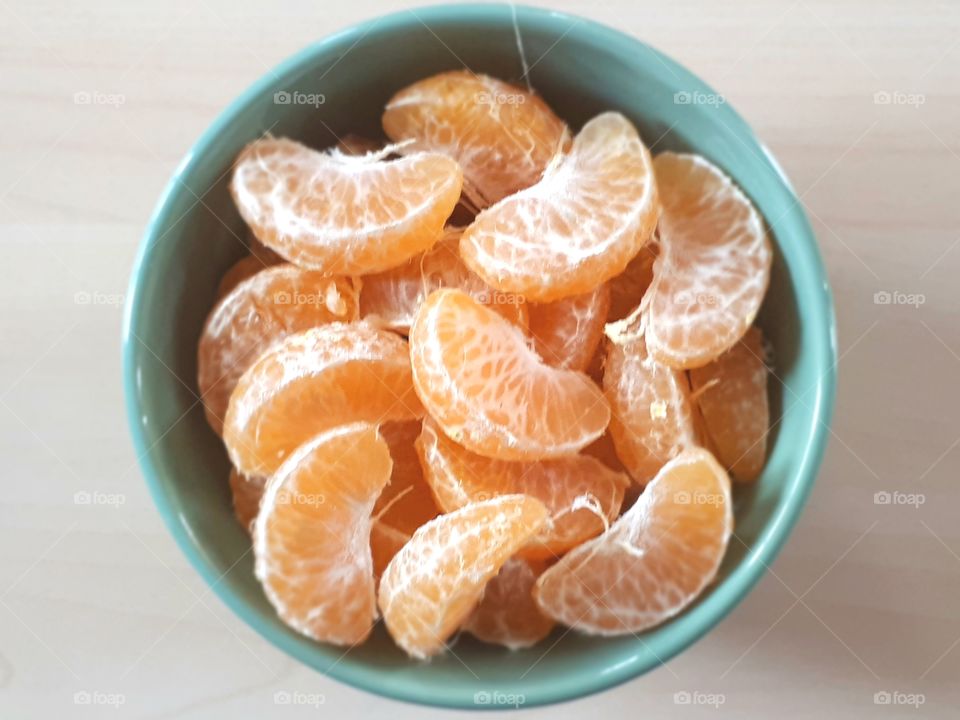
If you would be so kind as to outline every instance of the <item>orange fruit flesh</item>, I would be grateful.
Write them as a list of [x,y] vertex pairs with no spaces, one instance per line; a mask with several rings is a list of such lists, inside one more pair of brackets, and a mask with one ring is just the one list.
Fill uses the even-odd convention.
[[683,369],[703,366],[736,344],[753,322],[766,291],[769,280],[772,252],[762,219],[750,201],[728,177],[701,156],[664,153],[655,157],[654,166],[664,210],[660,225],[660,254],[654,266],[654,278],[644,312],[647,342],[651,355],[664,364]]
[[242,258],[232,265],[222,277],[217,289],[217,300],[219,301],[228,294],[238,285],[245,280],[253,276],[262,270],[277,263],[264,263],[261,259],[254,255],[250,254]]
[[554,155],[565,148],[568,136],[567,127],[537,95],[527,90],[484,75],[478,75],[468,71],[451,71],[429,77],[399,91],[387,104],[382,120],[385,133],[395,142],[412,139],[416,141],[402,151],[436,151],[456,159],[463,168],[465,190],[477,207],[484,207],[536,182]]
[[542,613],[570,627],[592,634],[607,635],[633,634],[657,625],[686,608],[714,578],[723,558],[733,526],[729,477],[708,451],[693,447],[668,462],[636,502],[606,533],[576,548],[541,575],[534,589],[534,597]]
[[533,302],[548,302],[594,290],[598,285],[621,273],[652,235],[660,211],[650,155],[632,124],[619,113],[605,113],[589,121],[575,139],[570,153],[551,165],[537,184],[508,197],[480,213],[461,238],[460,251],[465,263],[490,285],[502,291],[520,293]]
[[523,494],[540,500],[550,512],[551,522],[522,549],[523,557],[553,558],[603,531],[619,514],[625,488],[629,485],[629,478],[608,468],[597,459],[580,455],[557,459],[532,462],[515,462],[492,459],[477,455],[459,446],[439,431],[431,421],[425,419],[422,433],[416,443],[426,479],[439,507],[448,513],[471,503],[506,494]]
[[407,346],[402,339],[388,331],[375,328],[363,322],[330,324],[288,337],[268,350],[241,378],[230,400],[224,427],[224,441],[234,465],[245,474],[270,475],[295,448],[321,432],[352,422],[378,423],[390,420],[410,420],[421,416],[423,411],[413,389]]
[[649,356],[642,338],[622,344],[613,341],[608,343],[603,385],[613,413],[609,430],[617,455],[632,478],[643,486],[655,476],[662,466],[686,447],[696,444],[693,409],[689,399],[688,381],[684,373],[662,365]]
[[404,264],[381,273],[365,276],[360,297],[361,317],[377,316],[379,322],[394,330],[406,334],[420,305],[429,294],[438,288],[447,287],[460,289],[520,327],[526,327],[528,323],[527,309],[523,297],[496,292],[464,265],[460,259],[458,246],[461,229],[448,228],[445,237],[426,253],[411,259]]
[[238,209],[259,240],[293,263],[329,274],[359,275],[385,270],[429,249],[441,236],[444,223],[459,199],[462,179],[457,163],[444,155],[420,153],[396,160],[378,160],[376,155],[354,156],[339,152],[320,153],[287,139],[261,139],[247,146],[237,160],[230,189]]
[[255,570],[268,598],[286,624],[313,639],[340,645],[352,645],[362,642],[370,634],[376,615],[373,567],[370,547],[371,513],[376,499],[391,475],[391,461],[388,447],[373,426],[363,424],[341,427],[317,436],[299,448],[268,482],[254,528]]
[[359,299],[352,281],[348,278],[326,277],[321,273],[302,270],[288,263],[263,270],[241,282],[214,307],[207,319],[198,347],[198,383],[208,422],[217,433],[221,434],[230,397],[243,373],[273,344],[292,334],[335,321],[349,321],[357,319]]
[[229,483],[231,490],[234,513],[238,521],[245,531],[252,532],[252,524],[256,517],[264,490],[267,478],[253,476],[249,477],[242,474],[232,467],[229,476]]
[[414,384],[421,401],[446,434],[475,453],[512,460],[532,460],[573,455],[601,434],[609,422],[609,407],[595,384],[584,373],[548,367],[528,345],[522,330],[459,290],[444,289],[433,292],[419,308],[409,335]]
[[534,342],[534,347],[548,365],[567,369],[586,370],[595,354],[602,338],[610,304],[610,290],[607,284],[602,284],[593,291],[544,304],[531,304],[529,310],[529,333]]
[[551,632],[555,623],[541,613],[532,596],[532,591],[538,577],[546,568],[546,562],[512,558],[503,565],[500,571],[487,585],[479,605],[463,624],[462,629],[483,642],[504,646],[512,650],[530,647],[543,639]]
[[729,469],[734,479],[747,482],[755,480],[763,469],[766,453],[766,440],[770,424],[767,388],[768,372],[764,359],[763,336],[754,326],[734,347],[706,366],[689,371],[690,380],[711,446],[722,464]]
[[607,321],[610,322],[624,319],[637,309],[653,280],[653,266],[657,256],[657,247],[655,242],[650,240],[637,254],[630,262],[624,271],[609,281],[610,291],[610,303]]
[[480,601],[486,584],[497,574],[504,563],[549,521],[547,510],[538,500],[520,495],[504,495],[482,502],[470,504],[456,511],[440,516],[418,529],[414,536],[392,559],[380,581],[378,602],[388,631],[400,647],[412,657],[422,659],[435,655],[445,647],[447,639],[458,629]]

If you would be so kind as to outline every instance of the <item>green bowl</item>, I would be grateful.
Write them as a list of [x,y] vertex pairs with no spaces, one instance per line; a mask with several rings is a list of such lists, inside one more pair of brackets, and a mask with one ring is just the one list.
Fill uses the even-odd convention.
[[715,585],[681,615],[644,634],[603,640],[561,630],[533,649],[509,652],[462,637],[451,653],[425,664],[406,659],[380,626],[367,643],[348,652],[308,640],[281,624],[253,576],[249,539],[233,517],[227,480],[229,465],[223,446],[205,422],[196,387],[196,345],[222,273],[244,253],[245,228],[227,192],[231,163],[243,145],[267,131],[323,148],[348,131],[380,136],[379,119],[386,100],[401,87],[427,75],[463,66],[509,80],[522,77],[512,10],[507,4],[434,7],[397,13],[341,31],[304,50],[261,79],[223,112],[185,157],[162,196],[142,242],[131,279],[123,334],[123,366],[127,408],[134,445],[155,503],[180,547],[211,587],[248,624],[280,649],[323,673],[370,692],[424,704],[463,707],[545,704],[582,696],[622,683],[663,663],[709,631],[749,592],[784,544],[806,501],[823,455],[835,393],[835,326],[827,277],[802,206],[774,159],[724,99],[673,61],[632,37],[583,19],[548,11],[517,6],[515,19],[530,66],[529,79],[549,104],[575,128],[603,110],[618,110],[633,120],[653,150],[687,150],[700,152],[729,173],[752,198],[771,226],[776,248],[770,290],[758,320],[775,349],[776,367],[770,386],[774,424],[766,468],[758,483],[736,496],[736,541],[732,542]]

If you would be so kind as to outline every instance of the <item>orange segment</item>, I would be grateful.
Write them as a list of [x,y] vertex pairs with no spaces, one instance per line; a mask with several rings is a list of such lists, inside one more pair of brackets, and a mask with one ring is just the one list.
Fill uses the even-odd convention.
[[231,490],[234,513],[241,526],[249,533],[257,514],[266,483],[266,478],[254,476],[245,476],[232,467],[229,477],[229,483]]
[[386,270],[429,248],[441,237],[443,225],[459,198],[462,179],[459,166],[451,158],[435,153],[418,153],[393,161],[380,160],[378,155],[351,156],[336,150],[322,154],[288,139],[262,139],[247,145],[237,160],[231,186],[232,195],[241,214],[259,240],[293,263],[330,274],[361,274]]
[[404,264],[381,273],[365,276],[360,299],[361,317],[377,316],[388,328],[407,334],[417,309],[425,297],[435,290],[443,287],[460,288],[479,302],[490,307],[509,320],[522,327],[527,327],[527,308],[522,296],[495,291],[464,265],[459,256],[459,240],[462,230],[449,227],[443,239],[427,252],[408,261]]
[[685,448],[696,443],[693,412],[689,397],[688,381],[684,373],[662,365],[648,355],[642,338],[622,344],[609,342],[603,381],[605,395],[610,403],[613,415],[610,426],[610,433],[618,456],[633,479],[644,486],[664,464]]
[[653,280],[653,266],[657,256],[657,247],[655,242],[651,241],[644,246],[636,256],[632,259],[623,272],[609,281],[611,296],[608,321],[616,321],[627,317],[639,306],[642,299]]
[[625,488],[629,485],[629,478],[624,474],[613,471],[595,458],[581,455],[557,459],[531,462],[515,462],[492,459],[475,454],[458,445],[437,430],[431,421],[425,420],[417,445],[426,478],[440,507],[448,513],[468,504],[502,495],[521,493],[540,500],[549,511],[552,521],[522,551],[525,557],[556,557],[605,529],[605,524],[613,521],[619,513]]
[[690,378],[696,401],[703,418],[706,433],[718,458],[737,480],[752,481],[758,477],[764,465],[766,453],[766,440],[769,427],[769,410],[767,390],[768,371],[764,361],[763,336],[754,326],[734,347],[706,366],[690,371]]
[[700,156],[663,153],[655,159],[654,166],[664,208],[660,229],[661,254],[654,267],[655,278],[646,305],[645,334],[650,353],[661,362],[679,368],[701,367],[736,344],[753,322],[767,289],[772,259],[772,250],[760,216],[750,201],[732,181],[716,167]]
[[283,621],[297,631],[316,640],[342,645],[352,645],[364,641],[371,631],[376,615],[373,567],[370,548],[371,514],[375,500],[390,477],[391,461],[388,447],[372,425],[356,424],[335,429],[314,438],[295,451],[268,482],[254,529],[255,570],[268,598]]
[[382,150],[383,144],[369,138],[352,133],[348,134],[340,138],[336,147],[344,154],[355,156],[361,156],[370,153],[375,153]]
[[393,464],[390,481],[377,500],[373,513],[375,521],[374,531],[371,535],[371,548],[373,553],[375,573],[379,578],[391,558],[409,539],[416,529],[435,517],[439,512],[429,485],[425,481],[415,443],[421,431],[421,421],[385,422],[380,428],[381,435],[388,444]]
[[407,344],[396,335],[363,322],[331,324],[289,337],[272,347],[242,376],[230,400],[224,427],[224,440],[235,467],[248,474],[270,475],[293,450],[319,433],[347,423],[414,419],[423,412],[412,386]]
[[547,510],[538,500],[521,495],[505,495],[484,502],[471,504],[457,511],[440,516],[417,530],[413,537],[394,557],[381,578],[378,601],[388,631],[400,647],[412,657],[423,659],[442,651],[447,640],[473,610],[481,598],[486,585],[499,571],[502,565],[548,521]]
[[218,434],[222,433],[224,419],[230,396],[241,376],[268,347],[291,334],[331,322],[355,320],[358,316],[358,295],[352,282],[349,278],[325,277],[322,273],[302,270],[288,263],[261,271],[242,282],[216,305],[208,317],[199,343],[198,354],[198,383],[208,422]]
[[466,191],[478,207],[484,207],[536,182],[553,156],[563,149],[568,137],[567,127],[538,96],[527,90],[484,75],[478,75],[468,71],[452,71],[429,77],[403,89],[388,102],[382,121],[385,132],[395,143],[412,138],[416,142],[402,150],[423,150],[443,153],[457,160],[463,168]]
[[660,211],[650,156],[631,122],[618,113],[605,113],[588,122],[574,141],[570,153],[549,166],[540,182],[505,199],[480,213],[461,238],[460,253],[467,265],[490,285],[506,292],[521,293],[531,301],[546,302],[591,291],[606,280],[621,273],[652,235]]
[[664,467],[632,507],[605,534],[576,548],[540,576],[533,593],[541,612],[557,621],[587,633],[605,635],[633,634],[657,625],[686,608],[714,578],[722,560],[733,526],[729,477],[707,450],[695,448],[684,451]]
[[277,264],[277,262],[266,263],[255,255],[251,254],[242,258],[232,265],[222,277],[217,289],[217,301],[221,300],[243,281],[253,276],[268,267]]
[[498,574],[487,585],[480,603],[464,624],[462,629],[484,642],[504,646],[512,650],[531,647],[548,635],[554,627],[554,622],[542,614],[533,599],[532,591],[537,579],[546,567],[546,562],[511,558],[503,566]]
[[431,294],[419,308],[409,335],[414,385],[424,405],[446,434],[475,453],[512,460],[531,460],[572,455],[600,435],[609,422],[610,410],[601,392],[583,373],[548,367],[529,346],[521,329],[459,290],[441,289]]
[[537,351],[547,364],[565,369],[586,370],[602,338],[610,303],[610,289],[606,283],[590,292],[569,297],[549,303],[531,304],[529,308],[529,331]]

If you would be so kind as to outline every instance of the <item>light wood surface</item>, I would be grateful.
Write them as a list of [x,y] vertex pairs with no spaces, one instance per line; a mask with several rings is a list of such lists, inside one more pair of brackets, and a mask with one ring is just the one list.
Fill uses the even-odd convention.
[[[337,3],[224,0],[66,3],[0,0],[0,455],[4,464],[0,514],[0,717],[11,718],[442,717],[450,714],[398,704],[347,688],[302,667],[264,642],[213,597],[164,530],[136,466],[123,415],[119,360],[120,303],[140,233],[161,190],[185,151],[228,101],[280,60],[324,34],[391,9],[372,0]],[[754,592],[714,632],[662,669],[602,695],[544,710],[527,711],[524,717],[956,717],[960,688],[960,290],[960,8],[951,2],[803,1],[557,2],[553,7],[602,20],[657,45],[715,86],[750,121],[790,175],[814,222],[835,292],[840,332],[840,389],[832,439],[819,484],[789,544]],[[920,493],[920,506],[876,504],[877,492]],[[723,695],[722,707],[677,704],[681,692]],[[877,292],[922,295],[923,304],[876,304]],[[893,707],[875,704],[875,693],[919,694],[919,710],[892,694]],[[324,703],[278,706],[278,693],[298,693]],[[78,504],[75,493],[100,493],[96,504]],[[93,104],[76,103],[75,93],[98,93]]]

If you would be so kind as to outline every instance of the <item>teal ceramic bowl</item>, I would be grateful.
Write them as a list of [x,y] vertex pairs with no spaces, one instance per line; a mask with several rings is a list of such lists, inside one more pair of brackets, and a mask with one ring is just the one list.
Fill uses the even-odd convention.
[[[687,612],[640,636],[600,639],[560,630],[536,648],[512,653],[461,637],[454,652],[425,664],[406,659],[380,627],[366,644],[347,652],[302,638],[280,623],[253,576],[249,539],[231,514],[227,455],[206,422],[197,396],[195,355],[198,338],[222,274],[244,251],[245,228],[226,190],[232,161],[244,144],[267,131],[323,148],[348,131],[378,136],[381,109],[394,91],[429,74],[463,67],[516,81],[522,74],[511,8],[506,5],[433,7],[394,14],[344,30],[304,50],[252,86],[217,119],[186,156],[162,196],[143,239],[130,284],[123,339],[123,366],[127,408],[135,448],[157,507],[185,554],[218,595],[246,622],[278,648],[325,674],[370,692],[424,704],[473,708],[551,703],[589,694],[624,682],[660,665],[708,632],[748,593],[785,543],[813,485],[824,450],[835,392],[835,329],[829,288],[814,236],[790,184],[768,152],[734,110],[687,70],[635,38],[583,19],[532,8],[516,7],[515,19],[531,69],[529,79],[549,104],[575,128],[600,111],[618,110],[633,120],[654,152],[670,149],[698,151],[727,171],[752,198],[769,223],[777,250],[770,289],[759,320],[776,353],[776,376],[770,383],[774,424],[766,469],[757,484],[736,496],[736,533],[716,583]],[[296,92],[307,104],[282,101]]]

